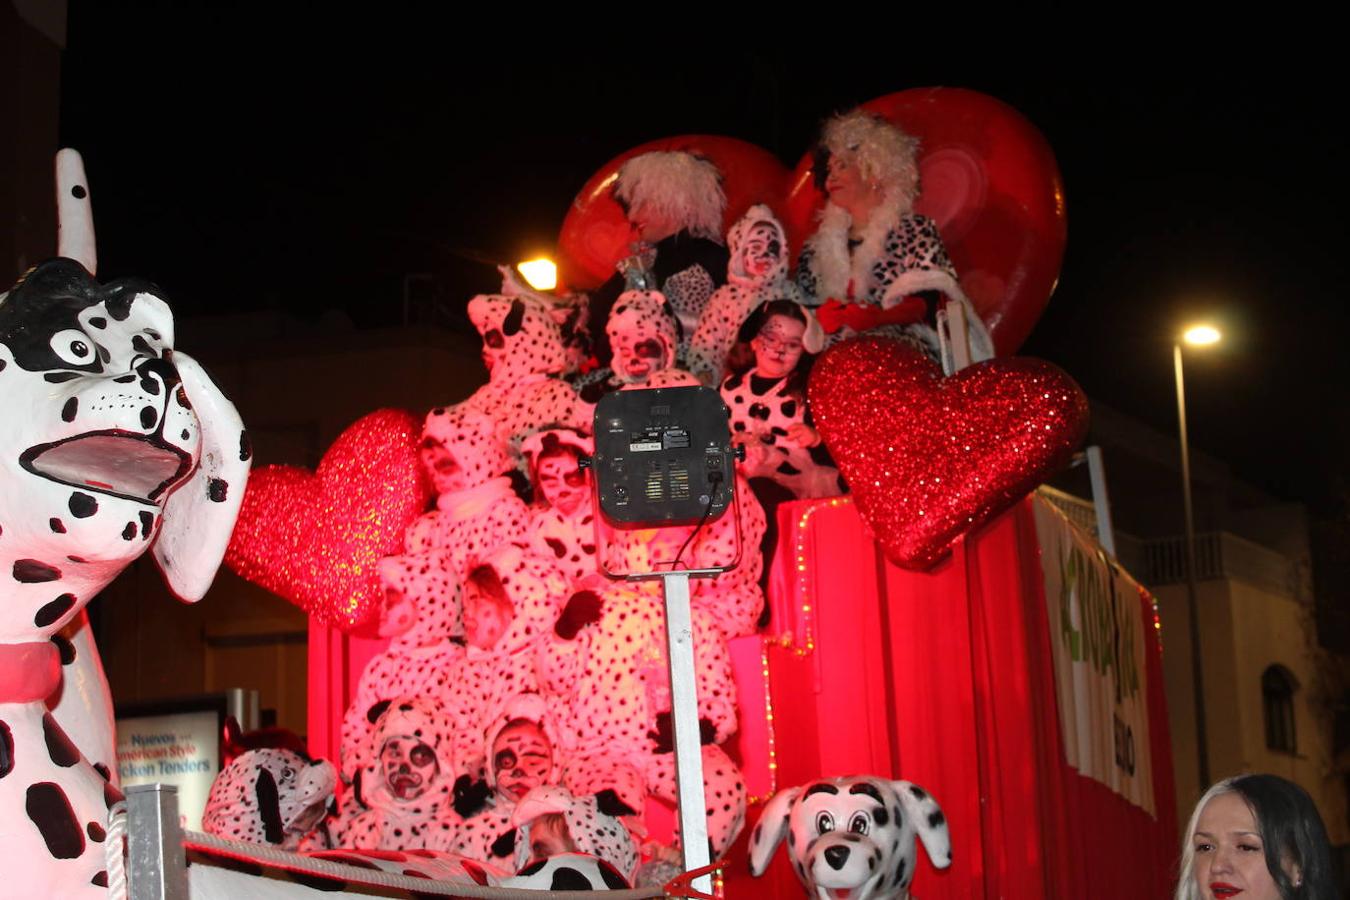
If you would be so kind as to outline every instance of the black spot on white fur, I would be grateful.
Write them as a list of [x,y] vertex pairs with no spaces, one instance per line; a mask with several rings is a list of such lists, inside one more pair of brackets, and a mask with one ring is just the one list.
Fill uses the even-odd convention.
[[52,857],[59,859],[74,859],[83,854],[85,847],[85,839],[82,826],[76,817],[67,796],[60,786],[50,782],[41,782],[28,787],[25,807],[28,817],[38,829]]
[[7,776],[13,768],[14,762],[14,744],[11,730],[5,722],[0,721],[0,778]]
[[68,501],[68,507],[71,513],[77,518],[87,518],[94,515],[98,509],[98,502],[93,496],[80,492],[73,492]]
[[43,717],[43,728],[44,738],[49,756],[54,764],[63,768],[68,768],[78,763],[81,757],[79,751],[50,713],[45,713]]
[[228,487],[227,482],[222,479],[216,478],[210,478],[208,485],[208,496],[211,501],[219,503],[223,502],[227,499]]
[[72,642],[59,634],[52,636],[51,641],[57,647],[61,665],[66,666],[74,662],[76,658],[76,650]]
[[252,451],[251,442],[247,431],[241,431],[240,438],[239,460],[246,461],[250,459],[252,455]]
[[40,628],[46,627],[56,622],[69,612],[76,605],[76,597],[72,594],[67,593],[61,595],[54,600],[41,607],[34,616],[34,625]]
[[560,866],[553,874],[550,889],[554,891],[590,891],[594,888],[584,874],[577,870],[566,866]]
[[61,416],[62,420],[68,423],[75,419],[78,409],[78,398],[70,397],[63,406]]
[[13,565],[12,574],[15,581],[22,583],[41,583],[59,580],[62,572],[54,566],[32,559],[19,559]]

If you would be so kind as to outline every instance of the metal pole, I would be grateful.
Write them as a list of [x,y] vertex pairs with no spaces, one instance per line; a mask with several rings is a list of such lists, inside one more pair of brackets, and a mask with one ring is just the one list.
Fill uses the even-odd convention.
[[1117,547],[1115,540],[1102,453],[1100,446],[1093,445],[1086,448],[1085,454],[1088,465],[1098,532],[1098,541],[1111,557],[1118,559]]
[[156,784],[129,786],[126,791],[129,897],[133,900],[188,900],[188,892],[182,830],[180,825],[175,785]]
[[1185,408],[1182,351],[1180,343],[1174,343],[1174,357],[1177,405],[1178,410],[1187,560],[1187,586],[1197,747],[1199,791],[1203,792],[1210,784],[1207,744],[1207,734],[1197,585],[1196,580],[1196,553],[1186,412]]
[[[662,573],[665,600],[673,731],[681,840],[685,872],[708,866],[710,861],[695,675],[689,573],[681,572]],[[711,894],[711,876],[705,875],[693,880],[694,888]]]

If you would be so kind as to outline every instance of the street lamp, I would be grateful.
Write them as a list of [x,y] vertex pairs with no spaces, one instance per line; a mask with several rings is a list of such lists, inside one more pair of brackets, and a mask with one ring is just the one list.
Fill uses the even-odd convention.
[[1174,343],[1174,361],[1181,458],[1187,563],[1187,585],[1197,744],[1199,789],[1203,791],[1210,783],[1207,746],[1207,738],[1196,578],[1196,548],[1184,390],[1182,343],[1192,346],[1206,346],[1216,344],[1221,338],[1220,332],[1210,325],[1200,324],[1188,328],[1183,334],[1180,342]]

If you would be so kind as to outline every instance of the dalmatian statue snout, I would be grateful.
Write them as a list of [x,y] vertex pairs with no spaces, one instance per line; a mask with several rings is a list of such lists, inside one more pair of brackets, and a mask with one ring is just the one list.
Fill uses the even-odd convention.
[[102,285],[75,259],[57,258],[40,265],[0,299],[0,608],[0,835],[0,862],[9,896],[97,896],[107,883],[102,860],[108,807],[118,797],[105,748],[91,746],[84,734],[111,735],[111,720],[84,727],[83,719],[111,718],[106,704],[65,702],[83,679],[71,675],[77,665],[92,666],[88,678],[104,683],[91,643],[82,651],[58,634],[118,572],[149,548],[173,592],[186,602],[201,599],[221,561],[244,492],[251,453],[238,414],[194,359],[173,350],[174,324],[168,305],[148,282],[125,280]]
[[869,777],[832,778],[780,791],[769,800],[752,835],[749,847],[751,875],[762,876],[776,849],[786,836],[791,866],[810,897],[822,900],[906,900],[916,868],[916,838],[922,842],[933,865],[940,869],[951,864],[951,846],[946,818],[935,800],[924,789],[909,782]]

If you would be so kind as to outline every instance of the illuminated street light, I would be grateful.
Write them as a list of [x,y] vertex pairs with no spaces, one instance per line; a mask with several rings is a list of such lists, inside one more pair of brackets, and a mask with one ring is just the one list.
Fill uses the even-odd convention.
[[519,263],[516,267],[531,288],[541,291],[547,291],[555,289],[557,285],[557,265],[551,260],[543,257]]
[[1199,621],[1198,595],[1196,581],[1196,559],[1195,536],[1182,357],[1182,342],[1195,347],[1217,344],[1221,336],[1219,330],[1207,325],[1197,325],[1185,330],[1180,342],[1174,343],[1174,360],[1181,457],[1187,562],[1187,584],[1194,697],[1196,716],[1196,737],[1198,761],[1198,781],[1201,791],[1210,784]]
[[1221,339],[1221,333],[1215,328],[1206,324],[1200,324],[1188,328],[1181,337],[1186,344],[1193,346],[1203,346],[1215,344]]

